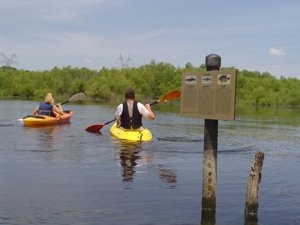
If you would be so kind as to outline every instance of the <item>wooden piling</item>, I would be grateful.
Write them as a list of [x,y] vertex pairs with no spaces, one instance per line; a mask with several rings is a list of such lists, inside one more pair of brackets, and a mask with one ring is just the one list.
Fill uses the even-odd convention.
[[204,123],[204,148],[203,171],[202,194],[202,211],[208,211],[213,212],[216,208],[216,193],[217,171],[217,154],[218,132],[218,120],[213,120],[205,119]]
[[262,174],[261,175],[264,157],[264,153],[260,151],[256,153],[251,166],[248,181],[247,191],[246,198],[245,209],[244,211],[245,221],[257,221],[258,201],[259,184],[261,180]]
[[[217,157],[218,135],[218,120],[206,119],[204,121],[204,143],[203,166],[203,170],[202,193],[202,218],[211,218],[208,220],[214,221],[215,214],[216,210],[216,194],[217,172]],[[221,57],[215,54],[211,54],[206,57],[205,64],[206,70],[209,71],[219,70],[221,65]]]

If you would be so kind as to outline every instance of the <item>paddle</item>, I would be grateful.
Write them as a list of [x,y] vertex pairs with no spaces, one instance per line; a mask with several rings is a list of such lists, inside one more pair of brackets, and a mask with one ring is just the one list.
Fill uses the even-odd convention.
[[83,93],[79,93],[72,95],[68,100],[60,104],[62,105],[67,103],[72,102],[78,101],[83,99],[87,96]]
[[[175,99],[180,97],[180,91],[176,90],[174,90],[170,92],[164,95],[164,96],[149,105],[153,105],[156,104],[160,102],[164,102]],[[117,119],[113,119],[103,124],[92,125],[86,128],[85,130],[89,132],[96,133],[100,132],[101,129],[108,124],[109,124],[115,121]]]
[[[85,98],[87,96],[83,93],[79,93],[72,95],[68,100],[60,104],[62,105],[66,104],[70,102],[73,102],[81,100]],[[28,115],[23,118],[18,119],[17,121],[24,121],[22,120],[28,117],[32,117],[41,118],[39,115]],[[41,117],[43,118],[45,117]]]

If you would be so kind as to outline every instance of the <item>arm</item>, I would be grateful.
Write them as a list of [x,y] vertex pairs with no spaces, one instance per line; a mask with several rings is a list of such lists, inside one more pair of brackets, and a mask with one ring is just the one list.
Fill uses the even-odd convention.
[[65,114],[64,113],[60,105],[56,106],[57,105],[53,105],[52,108],[53,111],[61,115]]
[[64,112],[60,103],[56,104],[56,107],[62,112]]
[[35,115],[39,114],[38,113],[39,107],[38,105],[34,110],[32,114]]
[[151,108],[150,104],[145,104],[145,107],[148,111],[149,112],[147,118],[150,120],[154,120],[155,118],[155,116],[151,109]]
[[120,115],[121,116],[123,109],[123,104],[120,104],[117,108],[117,109],[115,113],[115,118],[117,122],[117,126],[120,126],[121,119]]

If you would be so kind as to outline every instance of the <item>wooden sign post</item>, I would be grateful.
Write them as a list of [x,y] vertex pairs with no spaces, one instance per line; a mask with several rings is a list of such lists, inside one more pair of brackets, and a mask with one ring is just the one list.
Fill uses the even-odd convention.
[[[204,143],[203,166],[203,170],[202,193],[202,217],[208,210],[211,217],[215,217],[216,205],[216,194],[217,172],[217,158],[218,136],[218,120],[206,119],[204,121]],[[219,70],[221,63],[221,58],[216,55],[207,55],[205,64],[207,71]]]
[[181,100],[180,112],[182,117],[203,118],[204,120],[204,144],[203,167],[202,198],[202,218],[214,218],[216,207],[216,194],[217,172],[217,159],[218,137],[218,120],[235,120],[235,99],[236,77],[236,70],[220,70],[221,64],[221,57],[215,54],[211,54],[206,57],[205,66],[206,64],[206,71],[184,72],[182,77]]

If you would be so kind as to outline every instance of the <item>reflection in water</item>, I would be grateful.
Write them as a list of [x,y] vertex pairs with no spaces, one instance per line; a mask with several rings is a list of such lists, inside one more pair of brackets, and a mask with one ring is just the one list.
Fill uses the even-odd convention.
[[299,126],[299,109],[286,108],[270,107],[265,107],[248,105],[238,104],[236,108],[236,113],[238,116],[237,121],[240,122],[245,122],[269,124],[279,124],[284,125]]
[[215,211],[203,210],[202,209],[201,224],[202,225],[215,225],[216,223],[215,215]]
[[141,158],[140,152],[141,150],[141,143],[139,142],[128,142],[120,140],[115,140],[116,147],[118,150],[118,158],[120,159],[120,163],[123,169],[122,172],[123,182],[131,182],[133,181],[133,177],[136,171],[135,170],[135,166],[137,166],[138,162]]
[[139,151],[135,149],[129,150],[131,149],[121,149],[119,154],[121,166],[123,167],[123,171],[122,175],[123,177],[123,181],[126,182],[133,181],[133,176],[135,172],[135,166],[137,165],[136,161],[140,158],[139,153]]
[[203,140],[199,139],[191,139],[188,137],[158,137],[157,139],[161,141],[179,142],[200,142]]
[[[117,156],[120,161],[120,165],[122,166],[122,172],[123,182],[133,182],[134,175],[136,172],[136,167],[141,166],[148,166],[152,160],[152,156],[149,151],[144,151],[142,147],[147,144],[142,142],[131,142],[119,140],[115,140],[115,145],[118,151]],[[175,172],[168,169],[163,165],[158,165],[157,168],[158,174],[160,179],[167,184],[172,188],[176,187],[177,177]]]
[[244,225],[258,225],[258,220],[257,216],[254,216],[250,218],[248,217],[247,219],[245,216],[245,221]]
[[61,141],[61,134],[62,130],[65,125],[59,125],[57,126],[51,126],[41,127],[37,127],[27,128],[30,129],[34,129],[36,137],[36,139],[41,147],[46,150],[53,150],[55,145],[54,144]]
[[[59,151],[57,150],[56,149],[56,145],[61,142],[61,135],[62,131],[65,126],[69,126],[69,124],[65,124],[61,125],[55,126],[33,127],[23,127],[26,132],[26,134],[30,134],[28,135],[35,140],[38,146],[37,148],[33,149],[33,145],[30,151],[33,152],[46,152],[50,153],[54,151]],[[45,157],[46,160],[51,160],[52,158],[52,154],[47,154]]]
[[60,135],[57,135],[57,133],[58,129],[56,129],[52,126],[48,126],[50,127],[41,128],[39,133],[38,134],[37,139],[39,143],[43,149],[52,150],[53,150],[54,140],[58,138],[59,138]]
[[166,167],[162,165],[158,165],[158,169],[159,175],[162,181],[164,181],[171,187],[176,187],[177,178],[176,173],[170,170],[165,168]]

